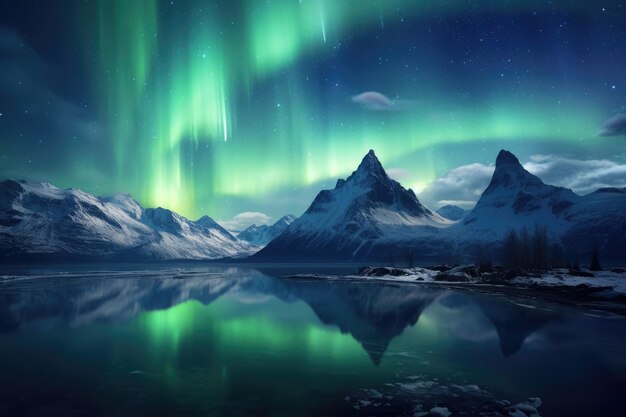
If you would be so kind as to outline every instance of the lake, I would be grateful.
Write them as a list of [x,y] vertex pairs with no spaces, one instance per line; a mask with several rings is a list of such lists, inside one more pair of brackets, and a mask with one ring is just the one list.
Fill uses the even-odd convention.
[[352,282],[280,277],[294,272],[286,269],[262,270],[232,266],[166,265],[149,267],[133,265],[95,266],[3,268],[0,280],[0,416],[243,416],[362,416],[532,415],[553,416],[621,415],[626,384],[626,319],[606,313],[587,311],[533,299],[399,283]]

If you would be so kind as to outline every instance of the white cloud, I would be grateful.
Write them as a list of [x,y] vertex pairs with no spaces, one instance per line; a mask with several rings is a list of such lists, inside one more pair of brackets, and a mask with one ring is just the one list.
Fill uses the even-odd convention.
[[427,205],[435,208],[450,204],[457,205],[465,209],[472,208],[489,183],[494,170],[494,166],[476,163],[468,165],[462,166],[455,168],[426,186],[423,192],[419,193],[419,199]]
[[[532,155],[529,162],[524,164],[524,168],[541,179],[545,183],[568,188],[581,195],[587,194],[600,188],[609,187],[626,188],[626,164],[620,164],[606,159],[596,160],[582,160],[565,158],[554,155]],[[488,185],[494,170],[494,166],[476,163],[455,168],[426,186],[423,192],[418,195],[419,199],[428,206],[436,208],[449,204],[459,206],[466,209],[473,207]]]
[[272,218],[264,213],[258,212],[243,212],[236,215],[230,220],[219,220],[218,223],[228,230],[235,231],[241,231],[254,224],[258,225],[269,224]]
[[361,108],[372,111],[395,111],[408,110],[414,106],[415,102],[410,100],[393,100],[381,93],[374,91],[367,91],[352,97],[352,102],[358,104]]
[[386,169],[386,173],[387,173],[389,177],[401,183],[404,180],[410,177],[411,173],[407,170],[400,168],[388,168],[390,169]]
[[569,188],[579,194],[586,194],[604,187],[626,187],[626,164],[621,164],[608,160],[584,160],[572,159],[550,155],[533,155],[528,163],[523,166],[530,172],[536,175],[546,183]]

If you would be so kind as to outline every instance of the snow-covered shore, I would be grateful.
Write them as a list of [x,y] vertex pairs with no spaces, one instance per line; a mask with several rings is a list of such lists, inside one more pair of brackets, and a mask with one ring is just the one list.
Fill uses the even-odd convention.
[[606,271],[597,271],[562,269],[558,269],[542,272],[525,272],[513,271],[497,268],[484,272],[474,265],[464,265],[455,267],[438,266],[430,268],[362,267],[354,274],[341,276],[337,275],[299,275],[292,278],[311,278],[316,279],[395,282],[461,287],[465,286],[475,288],[480,287],[484,288],[515,289],[522,293],[557,295],[561,298],[570,298],[574,300],[604,300],[622,303],[626,306],[626,269],[618,268]]

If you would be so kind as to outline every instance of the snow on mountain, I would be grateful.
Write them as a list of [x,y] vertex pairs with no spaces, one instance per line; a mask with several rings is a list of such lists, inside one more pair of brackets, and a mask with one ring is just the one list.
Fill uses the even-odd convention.
[[194,222],[172,211],[160,207],[155,209],[145,209],[142,215],[142,222],[149,226],[159,234],[159,239],[151,242],[141,248],[141,252],[155,257],[159,259],[217,259],[227,257],[239,257],[246,256],[254,252],[255,248],[233,236],[209,217],[205,216]]
[[0,252],[7,254],[29,253],[79,255],[98,255],[109,256],[126,249],[134,248],[146,241],[156,237],[153,231],[126,211],[132,211],[132,204],[103,201],[94,196],[75,189],[62,190],[49,184],[23,181],[8,181],[0,182]]
[[468,211],[458,206],[454,205],[445,205],[435,211],[442,217],[450,220],[457,221],[463,218],[468,212]]
[[420,203],[412,190],[406,190],[397,182],[389,178],[373,151],[369,151],[357,169],[345,180],[340,179],[334,189],[321,191],[306,212],[296,220],[279,236],[252,258],[256,260],[335,260],[384,259],[397,250],[398,246],[409,248],[421,237],[434,233],[437,229],[449,226],[453,222],[443,218]]
[[483,193],[474,208],[464,219],[462,223],[464,231],[463,235],[469,239],[476,239],[496,241],[502,239],[507,231],[513,228],[527,227],[531,229],[538,225],[546,226],[554,236],[559,236],[571,226],[563,216],[564,211],[580,200],[580,196],[568,189],[545,184],[537,177],[525,170],[516,157],[510,152],[503,150],[497,156],[495,170],[489,185]]
[[294,215],[289,214],[284,216],[272,225],[252,225],[237,235],[237,238],[257,246],[265,246],[284,231],[296,218]]
[[125,259],[211,259],[249,255],[256,248],[238,240],[206,216],[196,222],[192,222],[168,210],[162,209],[143,209],[131,196],[120,194],[102,198],[74,189],[60,189],[46,183],[8,180],[0,183],[0,257],[7,259],[22,256],[70,259],[74,258]]
[[539,178],[525,170],[513,153],[503,150],[497,156],[495,170],[490,183],[474,208],[458,221],[443,218],[463,209],[446,208],[439,213],[434,213],[420,203],[411,190],[406,190],[389,178],[372,151],[365,156],[359,167],[347,180],[338,180],[336,188],[320,192],[304,215],[288,227],[286,231],[252,258],[256,260],[327,261],[355,261],[359,260],[412,262],[416,260],[454,262],[449,255],[475,257],[474,250],[487,247],[494,258],[499,256],[499,248],[508,230],[526,228],[531,231],[537,226],[545,227],[552,243],[561,244],[570,258],[588,259],[594,245],[598,247],[601,259],[626,261],[626,190],[617,188],[603,189],[581,197],[569,189],[545,184]]
[[545,184],[537,177],[527,172],[512,153],[502,150],[497,157],[495,170],[491,182],[480,198],[474,209],[459,223],[451,227],[448,231],[451,236],[459,236],[457,241],[465,245],[477,242],[500,243],[508,230],[525,228],[532,230],[536,225],[547,228],[549,237],[553,243],[561,244],[570,258],[585,260],[589,258],[594,246],[598,248],[601,259],[617,261],[626,261],[626,190],[618,188],[604,188],[584,196],[579,196],[569,189]]
[[599,251],[601,259],[626,261],[626,188],[601,188],[596,191],[581,197],[575,205],[573,205],[563,212],[563,217],[573,226],[564,233],[561,240],[564,246],[573,257],[586,260],[595,245]]
[[0,183],[0,261],[25,257],[100,259],[212,259],[247,256],[266,246],[250,259],[257,261],[392,261],[409,262],[418,261],[457,262],[446,257],[451,253],[472,256],[472,248],[488,246],[494,258],[506,233],[513,228],[533,229],[537,225],[546,227],[551,241],[562,245],[570,259],[587,260],[594,247],[598,248],[601,260],[626,261],[626,188],[605,188],[581,197],[568,189],[546,184],[525,170],[513,154],[504,150],[499,153],[491,181],[474,208],[457,222],[443,217],[454,215],[455,207],[442,209],[437,214],[420,203],[414,193],[389,178],[372,150],[365,156],[358,168],[345,180],[339,179],[334,189],[321,191],[301,218],[285,216],[272,226],[252,226],[236,238],[207,215],[194,222],[164,208],[144,209],[130,196],[121,194],[101,198],[75,189],[63,190],[46,183],[8,180]]

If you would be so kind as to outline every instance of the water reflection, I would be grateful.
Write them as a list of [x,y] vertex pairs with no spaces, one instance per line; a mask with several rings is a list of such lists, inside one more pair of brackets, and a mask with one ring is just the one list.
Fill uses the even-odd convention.
[[[376,365],[380,364],[392,340],[417,323],[424,311],[435,302],[449,309],[465,311],[471,306],[477,307],[492,324],[499,338],[502,354],[508,357],[518,352],[527,338],[557,316],[555,312],[527,301],[523,304],[507,299],[472,295],[438,289],[405,284],[388,284],[295,279],[273,277],[251,269],[227,268],[205,268],[188,270],[167,270],[138,272],[80,273],[66,274],[60,279],[55,275],[35,275],[27,279],[23,277],[5,281],[0,292],[0,332],[15,332],[24,327],[44,327],[56,324],[79,326],[96,322],[129,321],[144,312],[168,309],[193,299],[207,306],[226,294],[236,295],[241,300],[252,300],[270,296],[289,303],[300,301],[306,303],[324,325],[335,326],[344,334],[348,334],[358,342]],[[455,320],[465,320],[476,313],[466,314],[455,315]]]
[[484,297],[479,297],[474,300],[495,328],[499,337],[501,351],[505,357],[509,357],[519,351],[526,339],[531,335],[540,329],[550,321],[558,318],[557,314],[551,311],[545,311],[537,308],[531,304],[521,306],[516,304],[500,302],[496,299]]
[[456,415],[515,415],[516,411],[505,399],[527,410],[541,402],[541,415],[611,415],[622,406],[620,393],[625,389],[626,322],[611,316],[590,317],[587,312],[529,299],[403,284],[279,278],[292,272],[231,268],[185,267],[95,272],[77,270],[69,272],[33,271],[2,276],[0,288],[0,415],[273,415],[334,416],[419,415],[444,404]]

